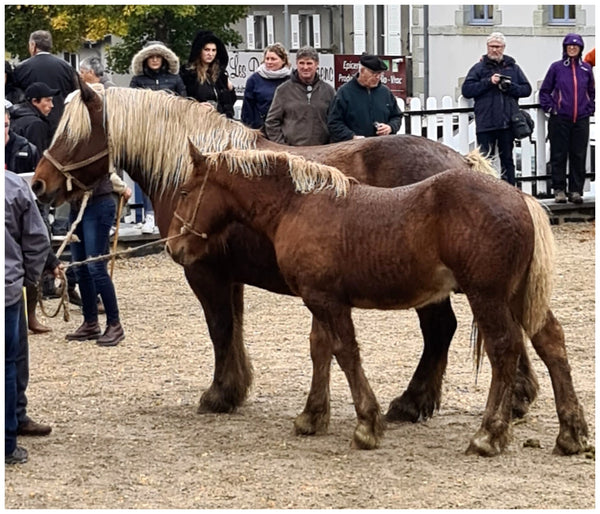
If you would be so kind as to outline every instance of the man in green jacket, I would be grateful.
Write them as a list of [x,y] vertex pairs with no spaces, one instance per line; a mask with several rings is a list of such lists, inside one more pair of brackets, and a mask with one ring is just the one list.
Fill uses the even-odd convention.
[[359,73],[339,89],[333,100],[328,117],[328,126],[332,142],[342,141],[364,137],[380,136],[397,133],[401,126],[402,120],[402,114],[395,98],[391,91],[384,85],[380,81],[383,72],[387,70],[386,64],[377,56],[365,54],[359,60]]

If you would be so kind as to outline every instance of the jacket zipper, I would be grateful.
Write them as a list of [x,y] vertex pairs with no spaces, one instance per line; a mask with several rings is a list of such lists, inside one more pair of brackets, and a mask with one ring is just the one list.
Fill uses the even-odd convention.
[[572,70],[573,80],[574,92],[574,96],[573,119],[573,123],[576,123],[577,119],[578,101],[578,97],[577,76],[576,71],[575,60],[572,59],[572,66],[571,64]]

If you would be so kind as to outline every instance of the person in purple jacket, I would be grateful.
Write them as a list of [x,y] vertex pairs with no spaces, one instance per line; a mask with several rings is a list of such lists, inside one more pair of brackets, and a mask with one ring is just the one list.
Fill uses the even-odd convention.
[[[550,144],[550,162],[552,181],[556,202],[564,204],[567,200],[567,191],[570,202],[578,204],[583,202],[582,196],[585,178],[585,165],[589,134],[589,121],[595,110],[595,86],[592,67],[582,60],[584,45],[581,35],[570,33],[564,38],[562,59],[552,63],[547,72],[541,87],[539,96],[541,108],[550,116],[548,123],[548,132]],[[567,190],[567,160],[569,164],[569,182]]]

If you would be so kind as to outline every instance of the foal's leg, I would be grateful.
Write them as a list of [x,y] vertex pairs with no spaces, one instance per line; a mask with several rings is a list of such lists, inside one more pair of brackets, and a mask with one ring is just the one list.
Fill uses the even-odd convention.
[[352,446],[361,449],[372,449],[378,447],[384,428],[384,424],[379,405],[365,375],[362,367],[359,349],[355,336],[354,326],[351,317],[351,307],[335,303],[331,298],[317,305],[310,303],[304,298],[313,315],[317,317],[322,327],[329,328],[329,339],[332,344],[332,350],[349,383],[358,420],[357,426],[354,432]]
[[304,411],[294,420],[295,432],[300,435],[312,435],[326,432],[329,424],[330,414],[330,372],[332,356],[332,349],[329,330],[324,326],[313,316],[312,328],[310,338],[311,357],[313,364],[313,373],[311,387]]
[[567,455],[584,452],[591,448],[587,441],[588,429],[582,408],[575,393],[566,352],[563,329],[549,309],[546,323],[540,331],[532,337],[532,342],[536,351],[547,367],[551,378],[555,398],[555,402],[560,425],[559,433],[554,450],[554,454]]
[[202,305],[214,349],[215,363],[213,382],[201,397],[197,412],[232,412],[245,400],[252,381],[252,369],[244,347],[243,336],[243,284],[234,284],[219,277],[217,271],[196,262],[193,267],[185,268],[186,278]]
[[510,436],[511,410],[518,362],[523,344],[523,336],[521,326],[514,320],[507,304],[503,305],[501,301],[491,302],[471,301],[472,310],[479,327],[483,334],[486,351],[492,367],[492,378],[485,410],[481,426],[472,439],[466,453],[484,456],[493,456],[499,454],[507,446]]
[[393,422],[406,421],[415,422],[430,418],[440,406],[443,377],[447,366],[448,349],[456,329],[457,323],[449,298],[439,303],[432,304],[417,310],[424,339],[424,349],[418,366],[405,392],[390,403],[385,420]]
[[521,346],[521,351],[517,370],[515,386],[512,404],[512,418],[523,418],[536,398],[539,389],[539,385],[526,350],[524,342]]

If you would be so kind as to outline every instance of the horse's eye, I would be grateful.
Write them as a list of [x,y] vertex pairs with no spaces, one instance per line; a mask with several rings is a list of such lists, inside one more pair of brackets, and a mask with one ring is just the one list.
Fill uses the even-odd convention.
[[189,192],[186,190],[182,190],[181,189],[180,196],[184,198],[187,197],[187,196]]

